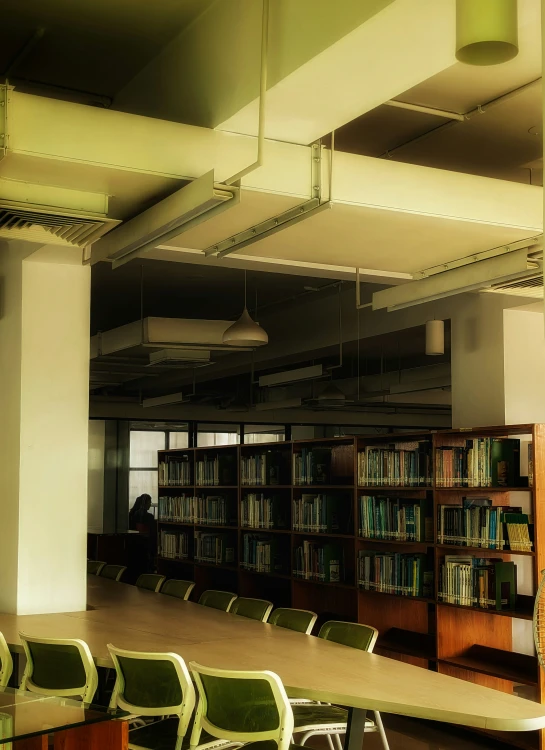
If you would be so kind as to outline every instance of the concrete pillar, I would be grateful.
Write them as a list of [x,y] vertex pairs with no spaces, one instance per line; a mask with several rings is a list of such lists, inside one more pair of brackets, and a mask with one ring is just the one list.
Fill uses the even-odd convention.
[[86,606],[86,580],[89,330],[90,268],[81,266],[81,253],[74,249],[38,248],[27,243],[0,243],[0,285],[2,305],[0,313],[0,504],[2,539],[0,546],[0,611],[23,614],[84,610]]
[[544,317],[539,305],[530,305],[525,308],[504,308],[504,303],[493,295],[482,294],[473,296],[452,318],[451,351],[452,365],[452,427],[468,427],[545,422],[545,350]]

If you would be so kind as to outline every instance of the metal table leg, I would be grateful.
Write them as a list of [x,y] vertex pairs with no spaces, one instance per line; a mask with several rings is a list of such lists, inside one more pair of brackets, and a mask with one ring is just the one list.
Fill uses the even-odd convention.
[[344,745],[344,750],[362,750],[365,728],[367,714],[367,710],[363,709],[351,708],[349,711],[349,716]]

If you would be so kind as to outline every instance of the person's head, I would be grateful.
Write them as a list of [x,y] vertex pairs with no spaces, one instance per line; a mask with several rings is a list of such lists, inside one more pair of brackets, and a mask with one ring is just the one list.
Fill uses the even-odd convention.
[[147,512],[151,506],[152,500],[150,494],[145,493],[137,497],[132,508],[130,512],[131,514],[136,515]]
[[143,511],[148,511],[150,508],[152,504],[152,499],[150,495],[146,493],[145,493],[140,496],[140,501],[141,499],[142,506],[141,506]]

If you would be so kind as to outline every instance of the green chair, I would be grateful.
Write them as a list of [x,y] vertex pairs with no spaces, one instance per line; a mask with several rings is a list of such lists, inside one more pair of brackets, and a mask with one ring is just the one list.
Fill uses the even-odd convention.
[[307,634],[311,633],[317,618],[317,614],[312,611],[292,608],[276,608],[270,615],[268,621],[271,624],[288,629]]
[[141,574],[138,578],[135,585],[139,588],[152,591],[158,593],[160,590],[162,585],[165,580],[165,576],[157,574]]
[[188,600],[192,591],[195,586],[194,582],[185,580],[169,579],[162,586],[160,593],[164,594],[184,600]]
[[87,574],[92,575],[99,575],[101,571],[106,564],[105,562],[92,560],[87,560]]
[[120,581],[121,578],[126,569],[126,566],[118,565],[114,565],[106,564],[101,570],[98,575],[101,577],[116,581]]
[[98,685],[98,674],[90,650],[85,642],[77,639],[50,639],[33,637],[19,633],[27,660],[20,687],[21,689],[48,696],[65,697],[81,697],[82,702],[87,704],[91,703]]
[[[342,750],[343,746],[339,735],[346,732],[348,720],[348,711],[341,707],[313,702],[292,705],[294,716],[294,733],[304,733],[300,742],[303,746],[312,735],[326,735],[331,750],[335,750],[334,739],[337,750]],[[319,632],[318,637],[343,645],[365,651],[372,652],[379,633],[375,628],[362,624],[348,622],[330,621],[324,624]],[[384,750],[390,750],[379,712],[374,711],[374,721],[366,719],[365,732],[379,732]]]
[[111,708],[118,707],[132,715],[148,717],[169,717],[129,731],[129,748],[147,748],[155,750],[180,750],[195,706],[195,690],[189,673],[185,663],[179,655],[172,653],[148,653],[123,650],[108,644],[108,648],[116,670],[116,679],[110,703]]
[[201,744],[203,730],[213,737],[235,743],[245,743],[245,748],[256,750],[294,750],[300,746],[291,744],[293,729],[293,714],[285,690],[279,677],[271,672],[219,670],[192,662],[189,665],[199,693],[199,699],[190,742],[192,750]]
[[270,601],[254,598],[239,597],[232,605],[229,611],[234,614],[263,622],[266,622],[269,615],[273,609],[273,605]]
[[216,590],[207,590],[202,593],[199,599],[198,603],[205,606],[228,612],[233,604],[237,597],[234,593]]
[[4,636],[0,631],[0,688],[7,686],[11,677],[13,669],[13,660]]

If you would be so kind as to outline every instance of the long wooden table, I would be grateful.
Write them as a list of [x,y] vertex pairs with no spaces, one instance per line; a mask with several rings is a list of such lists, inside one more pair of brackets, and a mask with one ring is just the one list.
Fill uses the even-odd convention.
[[269,670],[278,673],[291,697],[304,697],[340,704],[353,709],[347,743],[349,750],[361,750],[366,710],[373,710],[485,729],[504,731],[526,731],[545,728],[545,706],[504,693],[373,654],[367,653],[277,627],[93,576],[88,577],[88,611],[62,614],[17,616],[0,613],[0,628],[12,650],[21,651],[19,631],[35,636],[80,638],[86,641],[98,666],[112,666],[107,643],[128,649],[151,651],[170,651],[180,654],[185,660],[226,669]]

